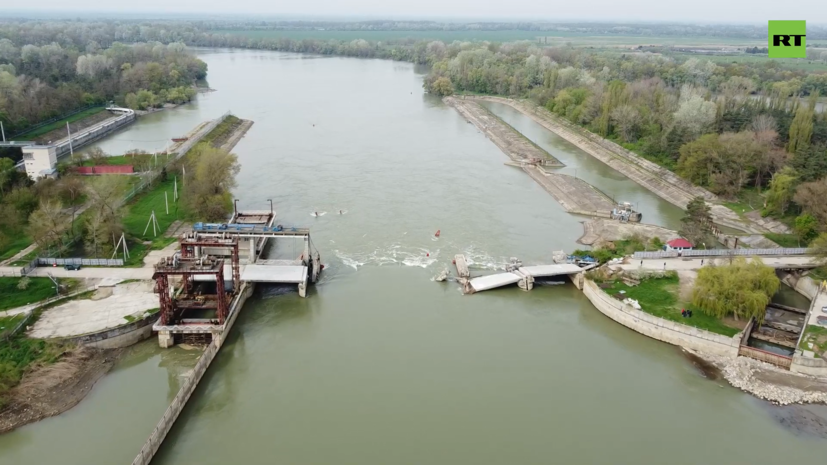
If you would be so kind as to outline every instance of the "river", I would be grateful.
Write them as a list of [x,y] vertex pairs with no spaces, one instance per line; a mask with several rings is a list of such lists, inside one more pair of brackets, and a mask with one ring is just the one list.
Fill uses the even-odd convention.
[[[465,252],[478,267],[496,268],[515,255],[528,264],[549,262],[553,250],[571,250],[582,233],[582,218],[569,215],[540,187],[520,170],[502,165],[508,158],[453,110],[421,90],[422,75],[413,65],[386,61],[304,56],[271,51],[202,51],[214,91],[179,109],[152,114],[99,145],[111,154],[133,148],[158,149],[169,139],[229,110],[256,123],[235,149],[242,166],[236,191],[240,209],[266,209],[273,198],[282,225],[311,226],[313,241],[327,266],[321,282],[303,300],[291,289],[261,286],[245,306],[233,332],[157,456],[156,464],[274,463],[296,465],[472,464],[619,463],[651,464],[816,462],[827,454],[827,441],[791,432],[779,423],[772,407],[728,386],[725,381],[705,379],[674,347],[643,337],[605,318],[571,284],[539,286],[529,293],[511,288],[462,297],[455,284],[430,281],[458,252]],[[130,462],[156,424],[196,352],[177,347],[163,352],[153,340],[135,347],[76,409],[0,437],[0,464],[121,464]],[[567,164],[567,170],[626,201],[639,203],[645,221],[675,227],[681,212],[513,111],[494,106],[492,110]],[[272,254],[296,254],[300,245],[288,243]],[[315,219],[312,211],[329,212]]]

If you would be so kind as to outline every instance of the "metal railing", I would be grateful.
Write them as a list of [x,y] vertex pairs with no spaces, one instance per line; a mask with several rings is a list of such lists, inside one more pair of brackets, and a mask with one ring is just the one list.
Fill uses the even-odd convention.
[[36,258],[37,265],[42,266],[51,266],[55,265],[59,266],[70,265],[95,266],[124,266],[124,259],[100,259],[78,258]]
[[702,257],[755,256],[792,255],[808,255],[811,249],[805,248],[771,248],[769,249],[720,249],[675,251],[652,251],[648,252],[640,251],[634,253],[633,258],[638,259],[661,258],[692,257]]
[[93,104],[50,119],[37,124],[26,128],[13,134],[7,136],[7,140],[12,140],[18,136],[31,132],[56,122],[67,118],[92,108],[101,107],[105,106],[101,104]]

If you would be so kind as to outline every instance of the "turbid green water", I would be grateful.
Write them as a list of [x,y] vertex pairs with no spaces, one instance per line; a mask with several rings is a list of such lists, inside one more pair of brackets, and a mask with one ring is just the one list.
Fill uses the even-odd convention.
[[[553,250],[572,249],[582,232],[581,219],[567,214],[548,194],[519,170],[502,165],[508,158],[452,109],[421,92],[421,77],[411,65],[384,61],[316,57],[252,51],[205,51],[215,92],[177,110],[150,116],[102,144],[108,152],[132,148],[138,139],[159,140],[230,110],[257,123],[236,148],[242,167],[236,194],[241,208],[269,209],[266,199],[274,199],[281,224],[309,226],[327,267],[320,283],[302,300],[292,288],[261,287],[246,305],[231,336],[154,462],[162,464],[265,463],[292,465],[479,464],[614,463],[654,464],[818,462],[827,454],[827,441],[790,432],[767,405],[720,382],[704,379],[676,348],[641,336],[603,317],[572,285],[541,286],[528,293],[511,288],[462,297],[455,284],[430,281],[459,252],[467,253],[478,267],[496,268],[515,255],[528,264],[548,262]],[[74,410],[0,437],[0,463],[43,464],[129,463],[153,428],[190,359],[177,361],[175,353],[146,346],[147,358],[128,358]],[[528,121],[502,113],[537,143],[550,145],[578,175],[621,192],[628,201],[647,202],[646,220],[670,225],[679,215],[670,206],[570,147],[563,147]],[[287,242],[272,254],[294,255],[299,246]],[[312,211],[329,212],[320,218],[310,217]]]

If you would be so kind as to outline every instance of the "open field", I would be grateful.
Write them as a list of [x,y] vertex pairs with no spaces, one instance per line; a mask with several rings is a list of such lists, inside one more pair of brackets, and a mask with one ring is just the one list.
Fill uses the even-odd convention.
[[42,300],[56,295],[54,284],[49,278],[29,278],[29,286],[25,289],[20,289],[16,286],[21,282],[21,278],[7,277],[0,277],[0,311],[22,306]]
[[215,30],[214,33],[224,34],[241,35],[253,38],[278,38],[282,37],[297,40],[307,39],[330,40],[340,40],[347,41],[359,39],[364,39],[370,41],[382,41],[408,39],[426,39],[441,40],[445,42],[460,41],[487,41],[505,42],[523,40],[535,40],[541,33],[536,31],[507,30],[503,31],[359,31],[316,30]]

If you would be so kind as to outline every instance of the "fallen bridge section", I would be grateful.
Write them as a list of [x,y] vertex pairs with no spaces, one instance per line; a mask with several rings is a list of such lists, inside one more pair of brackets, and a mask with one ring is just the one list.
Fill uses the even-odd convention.
[[577,275],[587,270],[575,264],[552,264],[550,265],[544,265],[524,266],[512,271],[473,278],[466,281],[463,291],[468,294],[493,289],[510,285],[517,284],[521,289],[528,290],[532,289],[535,278],[546,278],[558,276],[568,276]]

